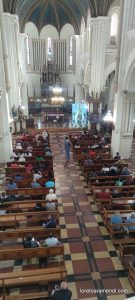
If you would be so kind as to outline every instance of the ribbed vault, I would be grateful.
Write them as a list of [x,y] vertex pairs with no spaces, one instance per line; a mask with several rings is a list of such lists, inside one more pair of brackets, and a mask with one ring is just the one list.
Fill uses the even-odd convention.
[[21,31],[23,31],[26,23],[30,21],[34,23],[38,27],[39,33],[43,26],[50,24],[56,27],[59,32],[66,23],[70,23],[74,28],[76,34],[80,34],[80,27],[82,18],[83,16],[86,23],[88,9],[90,9],[91,15],[93,17],[102,16],[106,16],[109,8],[113,1],[114,0],[3,0],[4,7],[4,11],[19,15]]

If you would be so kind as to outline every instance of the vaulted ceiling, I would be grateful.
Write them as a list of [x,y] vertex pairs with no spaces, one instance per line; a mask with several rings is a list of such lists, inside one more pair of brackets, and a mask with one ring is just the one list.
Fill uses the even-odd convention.
[[3,0],[4,7],[4,11],[19,15],[21,31],[23,31],[26,23],[30,21],[34,23],[37,27],[39,31],[41,30],[44,25],[50,24],[56,27],[59,32],[63,26],[67,23],[69,23],[73,25],[76,34],[79,34],[82,17],[84,17],[85,23],[87,19],[87,15],[89,8],[92,17],[102,16],[106,16],[109,8],[114,0]]

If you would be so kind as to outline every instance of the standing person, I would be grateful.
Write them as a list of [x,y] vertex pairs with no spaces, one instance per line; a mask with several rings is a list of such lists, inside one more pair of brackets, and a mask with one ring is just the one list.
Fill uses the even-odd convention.
[[68,137],[65,137],[64,143],[65,147],[66,156],[66,160],[69,161],[70,159],[70,148],[71,144],[70,146],[70,141]]

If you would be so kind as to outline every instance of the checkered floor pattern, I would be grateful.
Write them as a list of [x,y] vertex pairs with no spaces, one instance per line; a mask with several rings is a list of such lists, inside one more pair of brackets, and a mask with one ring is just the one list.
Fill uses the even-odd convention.
[[[61,236],[61,240],[64,244],[65,250],[65,258],[67,273],[68,274],[67,278],[69,286],[73,294],[72,300],[88,300],[92,299],[107,300],[120,300],[128,298],[134,295],[127,277],[127,270],[124,270],[118,256],[118,252],[113,245],[110,239],[107,231],[104,226],[103,221],[94,202],[84,179],[78,166],[71,152],[71,159],[67,166],[66,164],[64,146],[64,134],[51,134],[51,147],[53,151],[54,161],[54,168],[56,183],[56,192],[58,196],[60,216]],[[17,260],[16,261],[4,262],[0,262],[0,272],[18,271],[26,269],[27,261]],[[4,171],[3,166],[0,166],[0,183],[2,191],[5,185],[4,181]],[[20,293],[20,289],[15,289],[11,292],[15,295]],[[37,262],[33,260],[31,268],[35,268]]]

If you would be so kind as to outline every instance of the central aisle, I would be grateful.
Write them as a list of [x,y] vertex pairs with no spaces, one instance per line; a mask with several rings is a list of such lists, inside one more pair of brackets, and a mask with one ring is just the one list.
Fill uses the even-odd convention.
[[[83,299],[87,300],[94,299],[106,300],[107,299],[125,299],[124,289],[128,290],[128,297],[134,295],[133,293],[127,277],[127,272],[123,270],[123,267],[118,257],[118,253],[115,249],[110,239],[101,217],[98,212],[97,207],[94,203],[80,170],[75,160],[71,156],[71,160],[67,167],[65,165],[64,134],[59,134],[51,133],[51,147],[53,151],[54,161],[54,168],[56,184],[56,193],[57,193],[60,205],[59,209],[61,214],[60,220],[62,241],[65,247],[65,257],[69,286],[73,293],[73,300]],[[94,294],[94,289],[98,290],[109,289],[115,289],[116,291],[108,292],[106,297],[105,293]]]

